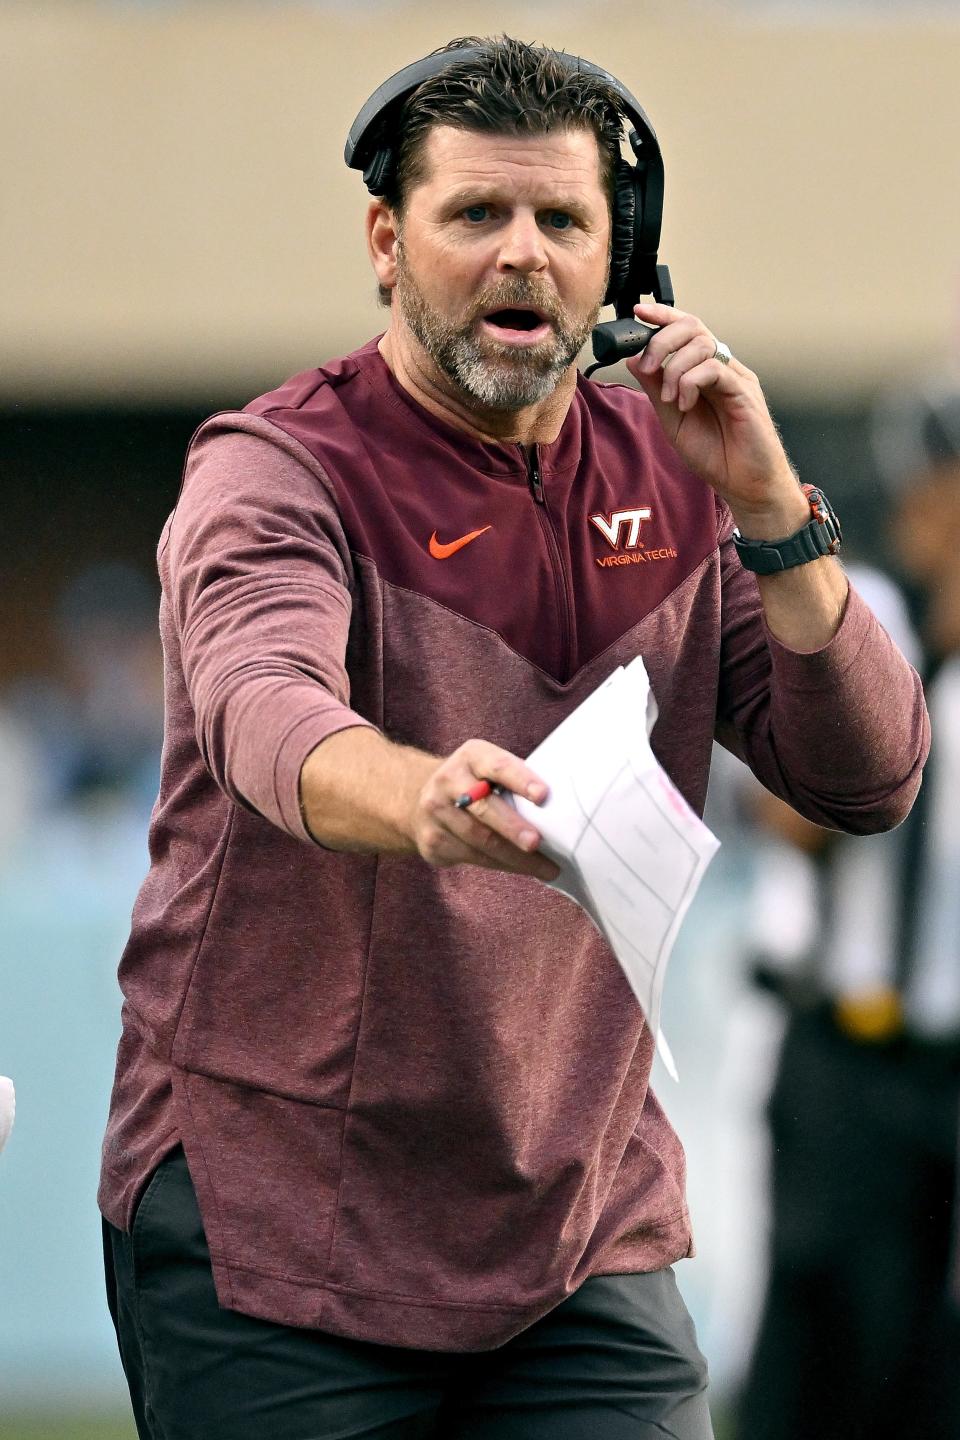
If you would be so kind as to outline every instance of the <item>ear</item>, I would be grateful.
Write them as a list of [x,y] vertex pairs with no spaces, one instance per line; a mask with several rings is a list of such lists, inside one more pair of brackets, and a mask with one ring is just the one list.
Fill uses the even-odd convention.
[[393,289],[396,283],[397,255],[400,228],[395,212],[380,198],[372,202],[367,210],[366,229],[368,251],[379,285],[387,289]]

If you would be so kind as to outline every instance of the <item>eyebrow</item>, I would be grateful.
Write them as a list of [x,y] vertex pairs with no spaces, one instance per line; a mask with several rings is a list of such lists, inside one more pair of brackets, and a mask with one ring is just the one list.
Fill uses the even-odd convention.
[[[479,203],[512,203],[514,197],[499,189],[495,181],[479,182],[473,186],[464,186],[450,193],[443,201],[444,208],[466,206]],[[586,208],[584,199],[570,194],[555,194],[550,200],[536,208],[541,209],[551,209],[580,213]]]

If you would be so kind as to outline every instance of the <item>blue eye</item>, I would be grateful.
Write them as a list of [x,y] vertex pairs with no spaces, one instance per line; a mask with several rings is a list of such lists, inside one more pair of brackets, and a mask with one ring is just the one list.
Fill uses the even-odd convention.
[[463,214],[468,221],[475,223],[481,222],[487,218],[488,207],[480,204],[471,206],[464,210]]
[[560,230],[564,230],[568,228],[573,224],[572,217],[565,212],[551,212],[549,219],[550,227]]

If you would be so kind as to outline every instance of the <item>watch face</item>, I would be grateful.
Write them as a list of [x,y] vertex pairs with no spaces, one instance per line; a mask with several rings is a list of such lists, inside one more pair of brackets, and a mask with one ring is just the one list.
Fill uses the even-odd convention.
[[835,553],[839,550],[842,539],[842,534],[838,518],[825,494],[818,487],[804,484],[803,489],[810,505],[813,519],[823,528],[825,539],[829,541],[829,549],[826,553]]
[[742,565],[755,573],[767,575],[807,563],[823,556],[836,554],[841,547],[842,535],[837,517],[825,495],[817,487],[805,484],[801,487],[810,506],[811,516],[805,525],[794,534],[777,541],[755,541],[743,538],[736,528],[733,533],[734,544]]

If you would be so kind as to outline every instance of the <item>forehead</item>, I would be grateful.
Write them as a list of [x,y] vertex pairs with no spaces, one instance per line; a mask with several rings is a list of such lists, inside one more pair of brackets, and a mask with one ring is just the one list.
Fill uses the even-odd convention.
[[579,193],[583,199],[606,203],[606,195],[602,184],[599,146],[594,132],[588,128],[557,130],[545,135],[502,135],[438,125],[427,131],[423,144],[423,179],[415,188],[437,196],[478,186],[494,186],[521,199],[530,193],[559,189],[567,193]]

